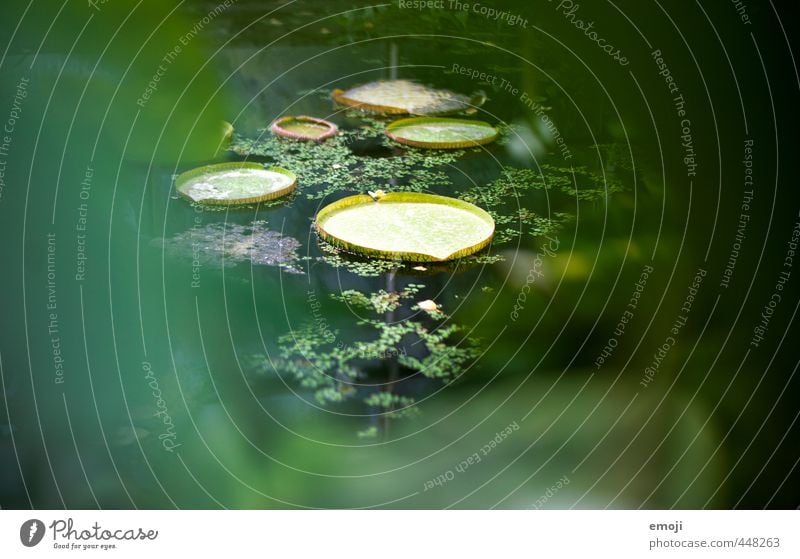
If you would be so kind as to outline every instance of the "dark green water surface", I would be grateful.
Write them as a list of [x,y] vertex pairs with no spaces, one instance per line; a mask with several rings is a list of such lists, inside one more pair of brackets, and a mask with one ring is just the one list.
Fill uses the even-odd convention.
[[[777,14],[791,35],[796,24],[764,2],[747,5],[748,24],[729,2],[587,2],[570,15],[554,1],[514,1],[415,9],[390,2],[216,2],[71,4],[35,1],[45,19],[25,10],[24,1],[3,9],[0,122],[9,119],[0,156],[3,247],[0,432],[0,506],[45,508],[390,507],[415,508],[798,507],[796,347],[798,202],[796,166],[797,76]],[[312,222],[318,209],[347,195],[377,190],[431,192],[464,199],[492,212],[498,228],[489,249],[448,266],[370,261],[337,251],[317,238]],[[487,101],[471,116],[500,127],[500,140],[478,149],[427,152],[394,144],[381,133],[387,121],[334,105],[331,90],[387,78],[409,79],[467,94],[483,91]],[[243,160],[290,168],[299,176],[297,192],[283,201],[241,208],[202,208],[176,196],[173,176],[203,164]],[[303,114],[328,119],[343,133],[319,145],[273,139],[268,125],[279,116]],[[222,143],[220,122],[234,124],[233,143]],[[576,18],[594,22],[597,36],[576,28]]]

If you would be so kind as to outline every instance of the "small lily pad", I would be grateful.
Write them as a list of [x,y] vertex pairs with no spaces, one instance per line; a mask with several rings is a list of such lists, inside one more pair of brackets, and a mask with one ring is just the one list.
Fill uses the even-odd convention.
[[322,238],[330,244],[355,253],[387,259],[407,261],[446,261],[464,257],[479,251],[490,243],[494,232],[494,221],[488,213],[474,205],[457,199],[435,195],[407,192],[387,193],[376,200],[366,195],[350,196],[328,205],[319,212],[316,219],[316,228]]
[[326,120],[308,116],[288,116],[276,120],[271,126],[271,131],[278,136],[299,140],[303,140],[320,141],[333,136],[338,133],[338,127],[334,124]]
[[472,147],[493,142],[498,136],[498,130],[484,121],[448,118],[419,117],[398,120],[388,125],[385,130],[385,134],[394,141],[415,147],[443,149],[452,149]]
[[297,177],[290,171],[277,167],[264,168],[261,164],[250,162],[238,162],[204,166],[185,172],[176,178],[176,187],[179,193],[195,202],[206,204],[230,205],[239,204],[250,204],[274,199],[286,195],[295,189]]
[[361,110],[385,114],[404,114],[427,115],[443,114],[474,110],[484,102],[485,98],[482,94],[476,94],[472,97],[443,89],[436,89],[408,80],[387,80],[372,82],[346,90],[336,89],[332,92],[333,99],[340,104],[355,107]]

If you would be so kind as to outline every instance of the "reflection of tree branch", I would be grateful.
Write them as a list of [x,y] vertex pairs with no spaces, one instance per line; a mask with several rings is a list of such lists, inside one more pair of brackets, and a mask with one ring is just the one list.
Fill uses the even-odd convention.
[[[398,356],[400,349],[398,341],[397,352],[388,358],[389,380],[387,392],[393,393],[394,385],[399,375],[399,369]],[[390,69],[390,79],[395,80],[398,78],[399,50],[398,44],[394,41],[390,43],[389,65]],[[386,279],[386,289],[387,293],[396,294],[396,276],[397,268],[388,272]],[[384,437],[388,437],[389,431],[389,420],[390,414],[395,410],[393,401],[385,412],[384,419]],[[394,309],[392,308],[385,313],[385,320],[388,325],[393,324],[396,318]],[[396,186],[396,179],[392,177],[389,181],[392,187]]]
[[[399,49],[397,43],[393,41],[390,44],[389,64],[390,70],[390,79],[394,80],[398,79]],[[394,389],[394,385],[399,375],[399,366],[397,354],[389,357],[388,363],[389,375],[389,382],[387,392],[392,393]],[[397,270],[396,268],[387,273],[386,284],[386,291],[392,294],[396,292],[396,287],[395,283]],[[384,416],[384,437],[388,437],[389,429],[389,419],[390,415],[394,410],[394,403],[392,403]],[[393,308],[385,314],[385,319],[387,324],[393,324],[395,321],[395,312]],[[393,187],[396,186],[396,179],[391,178],[389,182]],[[397,347],[398,354],[401,348]]]
[[[389,375],[387,392],[391,394],[394,389],[394,384],[397,380],[399,376],[399,367],[398,356],[400,351],[399,342],[395,353],[389,356],[387,361]],[[386,292],[390,294],[396,294],[396,279],[397,267],[387,273],[386,280]],[[386,411],[384,417],[384,437],[388,436],[389,430],[389,419],[390,415],[394,410],[394,403],[392,402]],[[385,321],[387,326],[393,324],[396,319],[395,306],[389,308],[385,314]]]

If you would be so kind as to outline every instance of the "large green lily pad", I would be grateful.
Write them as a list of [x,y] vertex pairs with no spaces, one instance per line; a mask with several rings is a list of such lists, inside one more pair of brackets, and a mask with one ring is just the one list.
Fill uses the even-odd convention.
[[296,175],[290,171],[277,167],[266,168],[258,163],[248,162],[238,162],[204,166],[185,172],[177,177],[176,186],[179,193],[195,202],[206,204],[220,204],[224,205],[249,204],[270,200],[283,196],[294,190],[296,183]]
[[408,80],[388,80],[372,82],[346,90],[336,89],[332,92],[333,99],[341,104],[376,113],[393,114],[434,115],[474,110],[486,100],[480,93],[471,97],[443,89],[436,89]]
[[388,125],[385,130],[386,135],[397,142],[417,147],[427,148],[450,149],[472,147],[493,142],[498,136],[497,129],[483,121],[448,118],[424,117],[417,117],[398,120]]
[[374,197],[363,195],[349,196],[325,207],[317,215],[316,228],[322,238],[333,245],[356,253],[382,258],[407,261],[444,261],[456,259],[478,252],[490,243],[494,232],[494,221],[488,213],[474,205],[457,199],[435,195],[405,192],[397,192]]

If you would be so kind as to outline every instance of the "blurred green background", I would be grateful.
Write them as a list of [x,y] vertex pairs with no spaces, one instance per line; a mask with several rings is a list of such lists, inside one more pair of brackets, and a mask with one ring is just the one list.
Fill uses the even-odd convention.
[[[0,214],[3,241],[0,432],[0,505],[5,508],[290,508],[294,507],[511,508],[794,508],[798,506],[797,275],[785,262],[798,217],[796,111],[800,83],[791,55],[797,24],[788,7],[749,3],[747,24],[729,2],[587,2],[571,13],[556,1],[487,1],[462,11],[443,6],[421,9],[355,1],[70,2],[14,0],[5,6],[0,33],[0,121],[6,124]],[[495,185],[506,168],[532,170],[512,187],[510,228],[520,232],[471,265],[419,274],[379,270],[370,275],[345,255],[333,260],[321,249],[310,225],[319,206],[355,191],[301,172],[298,194],[282,205],[205,212],[176,197],[172,176],[200,164],[242,159],[242,152],[225,151],[220,122],[233,123],[237,142],[266,141],[261,131],[283,113],[330,118],[346,131],[375,125],[331,103],[330,89],[396,77],[488,97],[475,117],[508,127],[502,142],[443,163],[446,182],[422,188],[454,196]],[[360,311],[329,296],[345,292],[403,291],[410,284],[426,285],[386,320],[416,321],[433,330],[437,322],[410,309],[415,300],[433,299],[479,348],[449,384],[415,372],[390,358],[355,362],[371,385],[341,390],[342,402],[318,402],[313,388],[295,379],[285,337],[322,317],[346,343],[374,340],[375,330],[360,323]],[[357,165],[387,166],[404,152],[370,136],[349,146]],[[389,379],[396,394],[417,400],[409,418],[363,400]],[[630,64],[620,65],[573,22],[593,21],[597,34],[625,54]],[[652,53],[658,48],[686,103],[682,118]],[[644,270],[653,268],[623,334],[614,334]],[[752,141],[753,195],[745,210],[745,143]],[[561,224],[545,237],[518,209]],[[688,118],[696,169],[690,177],[681,121]],[[567,160],[535,105],[554,123],[573,156]],[[699,267],[706,271],[688,314],[682,308]],[[415,181],[407,176],[376,181],[377,187],[402,189]],[[649,382],[646,373],[670,335],[675,339]],[[530,270],[542,272],[511,319]],[[757,347],[751,343],[767,306],[770,321]],[[318,348],[299,365],[314,365],[329,349]],[[457,68],[476,70],[499,79],[472,79]],[[727,286],[721,284],[735,248],[738,252]],[[466,342],[457,339],[440,348],[443,357]],[[615,348],[599,367],[596,362],[611,338]],[[397,347],[423,359],[407,337]],[[688,319],[675,336],[669,331],[681,315]],[[482,7],[518,16],[515,23]],[[737,242],[742,211],[749,216]],[[321,302],[317,316],[308,295]]]

